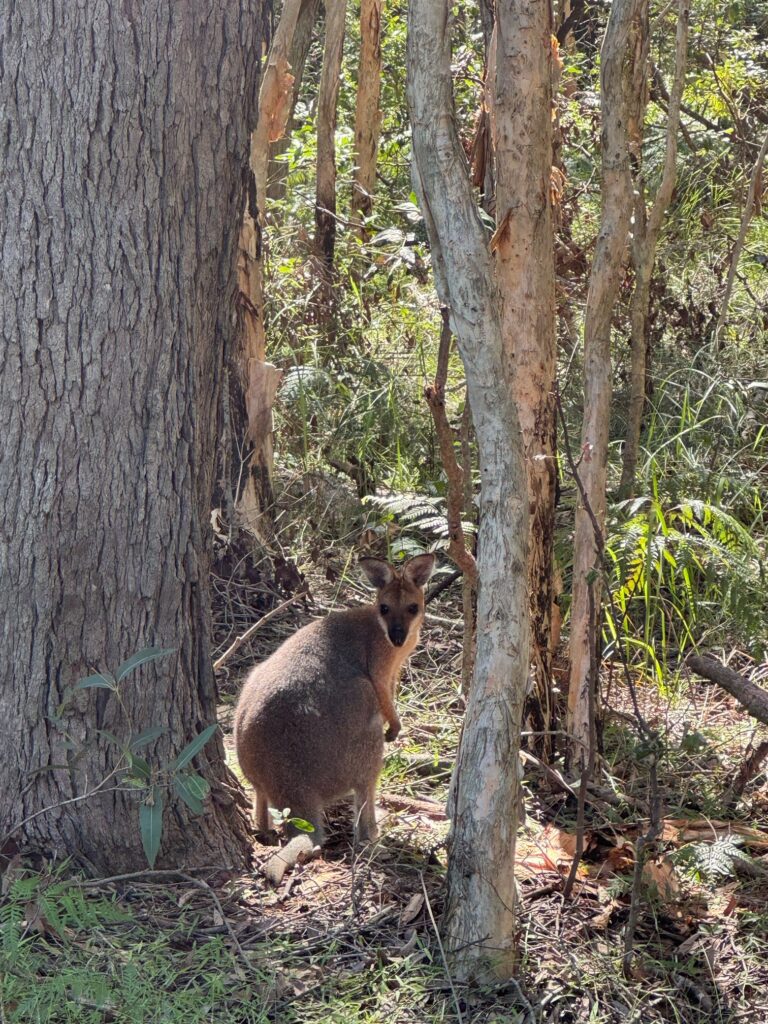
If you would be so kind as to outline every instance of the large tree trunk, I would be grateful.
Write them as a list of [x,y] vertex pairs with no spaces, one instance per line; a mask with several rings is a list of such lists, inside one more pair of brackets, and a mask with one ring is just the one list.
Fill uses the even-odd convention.
[[[257,94],[260,0],[190,4],[144,3],[35,5],[9,0],[3,5],[0,49],[5,125],[0,144],[5,200],[0,236],[4,262],[0,288],[0,319],[5,348],[0,364],[0,520],[4,529],[0,551],[0,649],[5,676],[0,701],[4,734],[13,738],[0,762],[0,835],[13,828],[18,841],[110,873],[144,867],[136,796],[108,785],[97,796],[79,800],[111,772],[117,755],[104,730],[122,739],[153,725],[165,725],[165,734],[142,751],[151,765],[165,764],[215,717],[215,688],[209,649],[207,538],[224,360],[232,335],[235,253]],[[167,794],[160,864],[243,866],[247,856],[247,822],[230,794],[221,741],[217,738],[197,761],[214,790],[203,815],[194,818],[172,792]],[[146,643],[176,648],[175,655],[146,665],[121,683],[122,705],[103,689],[79,690],[56,721],[67,688],[95,669],[111,668]],[[50,806],[19,829],[18,822]]]
[[337,107],[343,52],[345,28],[346,0],[326,0],[325,44],[317,111],[317,136],[316,203],[315,212],[316,228],[315,243],[318,254],[322,259],[329,285],[333,264],[336,234],[336,181],[335,136],[337,120]]
[[556,410],[554,389],[556,362],[554,244],[551,195],[552,149],[552,22],[550,5],[536,0],[497,0],[495,40],[491,47],[492,121],[496,172],[496,230],[491,248],[495,254],[497,281],[502,298],[502,325],[505,349],[513,363],[514,395],[521,426],[531,515],[528,570],[535,684],[526,708],[530,728],[539,735],[533,743],[546,755],[550,754],[553,711],[551,660],[551,618],[553,602],[553,562],[556,474]]
[[634,222],[633,257],[635,268],[635,287],[632,300],[630,356],[630,393],[628,421],[619,493],[621,499],[634,495],[636,473],[643,418],[646,404],[649,350],[650,292],[660,231],[673,195],[676,173],[677,143],[682,95],[684,89],[690,4],[690,0],[679,0],[676,39],[676,54],[674,78],[669,103],[664,166],[661,180],[650,214],[646,212],[645,189],[641,150],[643,123],[648,92],[646,67],[644,63],[640,121],[638,127],[641,134],[635,188],[636,201]]
[[350,219],[358,222],[361,237],[365,237],[361,218],[370,215],[372,209],[381,118],[381,112],[379,108],[381,85],[381,28],[382,0],[361,0],[360,27],[361,39],[355,121],[355,151],[356,157]]
[[572,743],[572,760],[583,767],[588,761],[588,754],[595,741],[596,688],[600,659],[600,627],[599,616],[601,553],[594,526],[603,531],[606,511],[606,476],[612,384],[611,341],[611,320],[618,289],[633,205],[627,130],[628,112],[633,86],[633,72],[640,43],[638,19],[644,0],[613,0],[601,55],[602,160],[601,183],[602,205],[600,226],[590,278],[584,325],[584,409],[581,440],[581,461],[579,472],[590,510],[581,503],[576,512],[570,646],[571,666],[568,703],[568,727]]
[[449,5],[446,0],[412,0],[409,11],[407,95],[412,119],[416,185],[425,219],[440,298],[451,310],[452,323],[465,368],[477,441],[481,476],[477,648],[474,680],[468,704],[453,786],[446,907],[443,925],[446,946],[457,978],[508,977],[514,970],[515,916],[514,858],[519,796],[518,763],[520,723],[529,670],[529,625],[526,567],[528,528],[526,483],[519,424],[512,391],[510,354],[504,351],[499,315],[500,299],[494,280],[487,235],[480,221],[470,184],[467,163],[454,124],[450,58]]

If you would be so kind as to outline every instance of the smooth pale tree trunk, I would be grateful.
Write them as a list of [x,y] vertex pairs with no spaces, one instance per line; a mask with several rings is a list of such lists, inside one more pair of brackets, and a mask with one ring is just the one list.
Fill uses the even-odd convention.
[[382,0],[361,0],[360,29],[361,39],[355,121],[355,165],[350,219],[358,224],[357,230],[361,238],[366,238],[362,222],[372,211],[381,120],[380,102],[381,86],[381,34]]
[[444,941],[457,979],[509,977],[515,968],[515,904],[514,860],[519,796],[518,760],[521,718],[529,671],[529,623],[526,571],[528,524],[526,481],[519,424],[513,396],[509,353],[504,351],[500,307],[486,232],[480,221],[469,179],[469,167],[456,131],[453,112],[449,7],[447,0],[411,0],[408,23],[407,91],[412,124],[415,182],[425,220],[440,299],[451,309],[451,320],[465,369],[477,441],[481,482],[478,563],[477,647],[474,680],[468,703],[453,785],[446,906],[442,926]]
[[337,120],[337,106],[342,62],[345,27],[346,0],[326,0],[325,42],[317,111],[317,152],[315,220],[316,224],[315,247],[324,264],[324,268],[328,275],[332,272],[336,234],[336,181],[335,136]]
[[266,359],[266,326],[264,316],[264,268],[268,164],[270,144],[282,137],[290,112],[294,80],[288,59],[301,7],[302,0],[286,0],[271,45],[261,81],[257,125],[251,137],[251,166],[253,186],[247,199],[240,234],[238,258],[238,282],[240,294],[241,349],[236,364],[236,374],[241,400],[234,405],[244,411],[242,427],[236,422],[236,442],[246,440],[245,472],[235,474],[242,479],[242,488],[237,497],[238,522],[268,544],[272,533],[270,509],[273,503],[273,456],[272,409],[281,377],[280,371]]
[[536,0],[497,0],[494,38],[491,48],[491,115],[496,171],[496,228],[491,245],[495,258],[497,284],[502,298],[502,327],[506,357],[510,360],[514,397],[520,421],[528,483],[530,522],[528,574],[531,611],[534,688],[527,706],[527,723],[539,734],[537,746],[545,753],[550,752],[553,709],[551,663],[551,618],[553,602],[553,559],[556,474],[556,409],[554,388],[556,363],[554,244],[551,192],[553,68],[551,5]]
[[[604,530],[606,507],[606,474],[612,389],[611,320],[621,278],[622,264],[627,245],[633,199],[628,140],[628,119],[638,45],[638,23],[644,0],[613,0],[601,53],[602,162],[601,169],[601,220],[590,277],[585,314],[584,339],[584,406],[579,474],[598,529]],[[600,556],[591,515],[582,502],[576,512],[570,646],[571,671],[569,683],[568,716],[572,763],[584,768],[595,741],[596,686],[600,660]]]
[[281,158],[286,151],[294,128],[295,110],[299,97],[307,58],[312,41],[314,29],[321,0],[302,0],[288,59],[294,81],[292,86],[286,130],[282,137],[270,147],[270,160],[268,174],[267,194],[270,199],[278,200],[284,198],[287,163]]
[[[679,0],[676,36],[676,53],[674,79],[669,101],[664,164],[661,181],[649,214],[646,209],[644,176],[640,162],[635,184],[636,196],[632,253],[635,270],[635,286],[632,298],[630,356],[630,392],[628,420],[619,493],[621,499],[634,495],[641,432],[647,392],[649,345],[650,294],[657,247],[662,225],[672,198],[675,183],[678,136],[682,95],[684,89],[690,7],[690,0]],[[639,128],[641,132],[647,103],[643,102]],[[648,90],[646,85],[641,92],[647,98]],[[646,80],[649,74],[643,65]]]
[[[0,835],[34,813],[50,808],[13,833],[18,843],[108,874],[147,867],[139,836],[137,796],[109,786],[93,798],[77,800],[109,775],[117,755],[103,731],[121,738],[159,724],[167,732],[141,751],[151,765],[166,763],[217,716],[209,645],[208,536],[225,361],[232,338],[235,255],[258,84],[261,0],[197,3],[32,4],[6,0],[0,15],[0,88],[5,106],[0,158],[4,173],[0,315],[4,348],[0,363],[0,523],[0,647],[3,669],[0,710],[6,744],[0,763]],[[167,794],[159,865],[240,867],[247,861],[247,826],[217,738],[195,763],[214,789],[202,816],[193,817],[172,792]],[[94,670],[111,668],[148,643],[177,649],[174,655],[146,665],[121,683],[124,708],[104,689],[81,690],[55,721],[67,688]]]

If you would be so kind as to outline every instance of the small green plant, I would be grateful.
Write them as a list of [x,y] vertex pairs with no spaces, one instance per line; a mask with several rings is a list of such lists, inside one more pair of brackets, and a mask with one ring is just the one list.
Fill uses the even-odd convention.
[[[99,734],[119,751],[117,764],[110,775],[116,776],[118,784],[135,790],[141,799],[139,806],[139,825],[142,844],[148,863],[154,868],[162,837],[163,813],[167,791],[172,788],[193,814],[202,814],[204,810],[203,802],[210,792],[210,786],[206,779],[189,768],[191,762],[210,740],[218,728],[218,724],[212,724],[190,741],[172,761],[161,765],[152,765],[138,752],[167,732],[164,725],[153,725],[138,733],[130,733],[127,739],[121,739],[106,730],[99,730]],[[62,708],[76,691],[96,688],[109,691],[119,702],[126,719],[130,724],[130,716],[123,700],[120,687],[124,679],[140,666],[173,653],[174,649],[153,647],[147,647],[138,651],[119,666],[114,673],[104,671],[80,679],[65,696]]]
[[270,807],[269,811],[272,816],[273,820],[277,826],[291,825],[303,832],[310,833],[315,833],[315,827],[309,822],[301,818],[291,816],[290,808],[285,808],[281,810]]
[[685,869],[693,876],[696,881],[718,882],[735,877],[735,862],[751,863],[751,857],[743,849],[743,839],[736,835],[727,835],[717,838],[712,842],[700,842],[687,844],[671,855],[676,865]]

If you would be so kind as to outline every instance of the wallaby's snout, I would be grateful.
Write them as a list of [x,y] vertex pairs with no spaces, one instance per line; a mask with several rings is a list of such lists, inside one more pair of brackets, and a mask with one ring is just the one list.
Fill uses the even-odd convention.
[[397,647],[401,647],[405,642],[407,635],[406,629],[399,623],[393,623],[388,632],[391,642]]

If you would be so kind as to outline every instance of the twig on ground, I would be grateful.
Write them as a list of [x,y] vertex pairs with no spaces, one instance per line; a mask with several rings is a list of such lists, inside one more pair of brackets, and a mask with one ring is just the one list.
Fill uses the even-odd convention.
[[214,671],[219,671],[235,652],[260,629],[290,606],[295,603],[308,593],[305,588],[294,595],[263,616],[233,642],[230,646],[213,664]]

